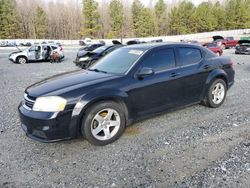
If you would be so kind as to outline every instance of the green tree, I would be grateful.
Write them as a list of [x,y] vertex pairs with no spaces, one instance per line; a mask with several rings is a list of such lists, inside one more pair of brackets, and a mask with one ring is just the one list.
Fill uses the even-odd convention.
[[216,20],[216,28],[214,29],[219,30],[223,30],[227,29],[225,27],[226,17],[225,8],[221,5],[219,1],[218,1],[214,4],[213,9],[213,14]]
[[179,6],[173,8],[169,14],[169,20],[170,34],[186,34],[196,32],[196,24],[195,11],[196,9],[193,3],[184,1],[180,3]]
[[167,33],[167,20],[166,5],[164,1],[165,0],[158,0],[158,1],[155,6],[154,8],[156,27],[156,34],[157,36],[166,35]]
[[111,25],[111,31],[108,35],[109,37],[116,38],[120,37],[122,35],[121,30],[122,32],[123,20],[123,6],[120,0],[113,0],[110,2],[109,9],[109,13]]
[[138,30],[138,27],[140,27],[139,22],[140,16],[144,7],[140,1],[138,0],[134,0],[132,4],[132,13],[133,27],[134,35],[137,36],[140,34]]
[[238,29],[245,28],[249,27],[249,1],[243,0],[228,0],[225,7],[226,15],[226,28],[229,29]]
[[136,37],[146,37],[153,36],[155,33],[155,25],[153,13],[151,9],[147,8],[143,8],[139,15],[137,29],[135,30],[136,32]]
[[36,38],[45,38],[49,35],[47,35],[48,29],[48,21],[47,16],[45,12],[42,7],[38,6],[36,9],[35,24],[35,28]]
[[94,0],[83,0],[83,10],[84,22],[83,27],[82,27],[80,32],[81,36],[94,37],[96,37],[98,33],[98,32],[101,28],[100,22],[99,21],[100,15],[98,11],[98,3]]
[[0,0],[0,38],[5,39],[17,38],[18,37],[18,33],[17,18],[15,6],[15,1],[13,0]]
[[195,15],[196,31],[199,32],[203,32],[214,31],[216,27],[217,23],[217,21],[215,17],[214,18],[213,4],[210,2],[203,2],[198,6],[196,10]]

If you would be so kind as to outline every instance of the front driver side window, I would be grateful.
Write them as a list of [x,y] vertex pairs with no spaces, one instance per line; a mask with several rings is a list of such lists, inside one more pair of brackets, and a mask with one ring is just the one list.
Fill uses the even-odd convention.
[[143,61],[143,66],[145,67],[152,68],[155,72],[169,69],[175,67],[175,57],[174,50],[170,48],[166,49],[162,49],[155,51],[151,53],[147,56],[145,58]]

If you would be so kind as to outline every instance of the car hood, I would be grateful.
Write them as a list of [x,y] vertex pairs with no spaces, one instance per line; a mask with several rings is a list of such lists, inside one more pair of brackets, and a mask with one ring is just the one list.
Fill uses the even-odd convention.
[[212,37],[214,41],[219,40],[223,40],[225,39],[221,36],[214,36]]
[[77,54],[78,57],[81,57],[87,54],[89,51],[83,50],[79,50]]
[[87,53],[81,56],[77,56],[81,58],[82,57],[93,57],[99,54],[92,52],[87,52]]
[[24,91],[29,95],[33,97],[37,97],[47,95],[60,95],[75,89],[80,88],[98,83],[118,77],[115,75],[108,74],[91,71],[81,70],[76,70],[78,71],[74,71],[57,75],[41,81],[30,86]]
[[238,44],[243,45],[241,44],[250,45],[250,40],[240,40],[239,39]]
[[17,54],[22,52],[24,51],[17,51],[10,53],[10,55]]

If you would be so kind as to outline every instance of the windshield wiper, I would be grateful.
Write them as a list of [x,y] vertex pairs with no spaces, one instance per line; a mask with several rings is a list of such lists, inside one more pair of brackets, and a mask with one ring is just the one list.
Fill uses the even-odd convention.
[[87,69],[90,71],[101,72],[106,74],[107,72],[102,70],[96,69],[97,68],[93,69]]

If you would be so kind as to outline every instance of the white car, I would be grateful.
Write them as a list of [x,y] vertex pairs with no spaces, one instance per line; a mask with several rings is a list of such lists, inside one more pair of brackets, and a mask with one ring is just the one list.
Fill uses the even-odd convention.
[[9,56],[9,60],[15,63],[24,64],[31,61],[33,62],[36,61],[49,61],[51,57],[52,52],[56,52],[59,53],[61,59],[65,58],[64,57],[64,54],[62,49],[60,46],[53,44],[36,44],[38,45],[33,45],[30,47],[29,47],[22,51],[23,50],[20,50],[16,52],[11,53]]

